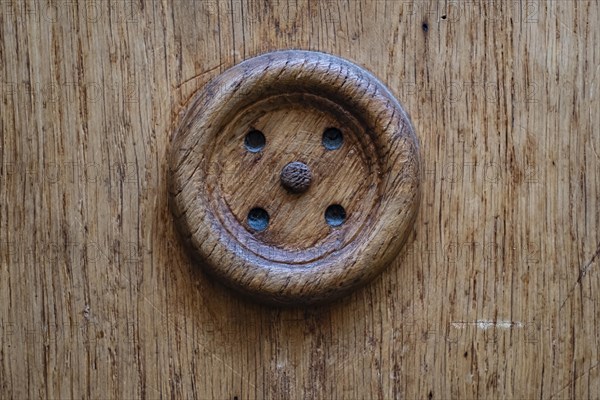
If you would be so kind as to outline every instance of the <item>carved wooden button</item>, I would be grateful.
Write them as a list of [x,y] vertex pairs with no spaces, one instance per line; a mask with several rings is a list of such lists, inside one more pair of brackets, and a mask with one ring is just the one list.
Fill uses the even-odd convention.
[[394,260],[406,239],[414,221],[420,198],[420,168],[418,142],[407,114],[385,86],[371,74],[353,63],[324,53],[304,51],[279,51],[255,57],[239,64],[219,75],[193,98],[176,127],[169,160],[170,204],[177,227],[200,265],[227,285],[259,300],[281,304],[306,304],[320,302],[341,296],[372,279]]

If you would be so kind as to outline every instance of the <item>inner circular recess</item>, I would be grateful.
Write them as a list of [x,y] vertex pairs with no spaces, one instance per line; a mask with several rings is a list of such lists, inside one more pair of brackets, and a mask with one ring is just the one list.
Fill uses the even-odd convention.
[[[267,253],[277,258],[293,259],[297,263],[303,263],[340,249],[352,242],[376,207],[380,184],[379,162],[374,145],[366,129],[350,114],[334,103],[318,96],[305,94],[282,94],[254,103],[232,118],[222,129],[209,162],[208,186],[212,194],[212,202],[221,222],[227,230],[249,249],[263,256]],[[310,188],[301,196],[282,185],[281,173],[287,165],[297,160],[310,168]],[[259,238],[244,229],[239,229],[247,217],[248,210],[257,204],[269,210],[268,229],[262,230]],[[347,221],[334,230],[323,217],[323,213],[331,204],[343,204],[348,215],[352,215],[352,224]],[[246,151],[239,144],[252,129],[262,132],[269,138],[269,144],[258,154]],[[323,132],[334,126],[344,130],[344,145],[334,152],[323,146]],[[280,250],[274,252],[268,250],[274,247]]]

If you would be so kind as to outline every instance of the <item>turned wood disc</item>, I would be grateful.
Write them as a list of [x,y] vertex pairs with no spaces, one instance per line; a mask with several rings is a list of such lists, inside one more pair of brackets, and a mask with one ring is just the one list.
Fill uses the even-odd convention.
[[177,228],[200,265],[227,285],[258,300],[279,304],[312,304],[336,298],[371,280],[393,261],[403,245],[414,222],[420,199],[420,162],[418,141],[408,115],[384,85],[366,70],[348,61],[323,53],[307,51],[277,51],[244,61],[219,75],[194,96],[175,129],[169,160],[169,188],[170,204]]

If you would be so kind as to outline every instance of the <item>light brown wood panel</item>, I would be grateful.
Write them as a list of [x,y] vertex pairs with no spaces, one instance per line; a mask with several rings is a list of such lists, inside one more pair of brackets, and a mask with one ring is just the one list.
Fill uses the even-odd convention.
[[[281,1],[19,1],[0,2],[0,129],[0,398],[348,398],[597,398],[600,391],[600,235],[600,100],[599,2],[595,1]],[[411,240],[395,263],[372,284],[329,306],[281,310],[246,302],[208,278],[189,259],[175,231],[167,205],[166,158],[175,119],[184,102],[214,76],[242,60],[272,50],[291,48],[318,50],[342,56],[374,72],[409,111],[421,142],[424,166],[422,203]]]

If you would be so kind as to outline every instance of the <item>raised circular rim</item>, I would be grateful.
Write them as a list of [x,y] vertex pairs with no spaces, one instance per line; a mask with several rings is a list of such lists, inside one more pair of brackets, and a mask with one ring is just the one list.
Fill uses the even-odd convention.
[[[315,51],[286,50],[267,53],[247,60],[225,71],[210,82],[192,98],[175,129],[168,161],[169,202],[178,230],[195,257],[206,270],[227,285],[260,301],[278,304],[313,304],[337,298],[370,281],[394,260],[405,242],[415,218],[420,200],[420,160],[418,140],[408,115],[386,87],[369,72],[353,63],[335,56]],[[262,98],[287,93],[305,93],[320,96],[338,105],[358,119],[366,127],[378,153],[380,196],[378,206],[369,224],[351,244],[322,258],[301,265],[269,260],[249,250],[223,228],[215,214],[206,185],[213,143],[230,117]]]

